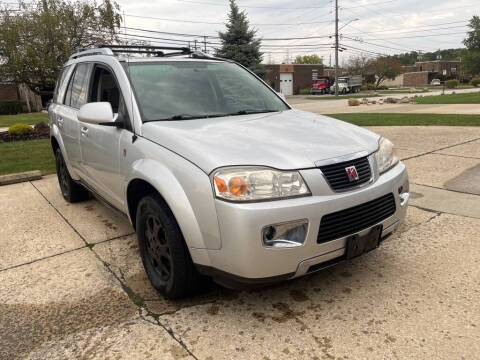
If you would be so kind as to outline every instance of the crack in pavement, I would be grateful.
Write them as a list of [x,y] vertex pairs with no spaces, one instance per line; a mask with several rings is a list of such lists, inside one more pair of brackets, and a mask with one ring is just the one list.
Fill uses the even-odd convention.
[[480,160],[480,158],[478,157],[465,156],[452,154],[449,154],[438,152],[433,153],[436,154],[447,156],[463,158],[467,159],[471,159]]
[[[50,201],[46,197],[30,180],[30,183],[48,203],[82,240],[86,246],[79,249],[88,248],[103,265],[106,269],[118,282],[125,293],[138,309],[139,313],[139,317],[143,320],[155,325],[159,326],[169,334],[172,338],[175,341],[191,356],[195,359],[198,360],[198,359],[183,341],[180,337],[178,337],[170,327],[160,321],[160,315],[156,314],[149,310],[147,305],[145,303],[144,299],[133,291],[126,283],[126,281],[122,271],[120,271],[121,276],[119,277],[111,267],[111,264],[102,259],[99,254],[95,251],[91,245],[80,233]],[[145,317],[142,313],[142,309],[146,312]],[[153,322],[147,319],[149,318],[155,319]],[[109,240],[105,240],[104,242]]]
[[5,268],[0,268],[0,272],[1,272],[18,268],[24,266],[48,259],[49,259],[62,255],[70,253],[76,251],[80,250],[85,249],[85,245],[81,247],[76,248],[68,250],[67,250],[63,252],[51,255],[45,257],[20,264]]
[[412,156],[405,158],[400,159],[403,161],[404,161],[420,157],[426,155],[436,153],[434,152],[439,151],[451,148],[462,145],[470,143],[475,141],[480,140],[480,138],[474,138],[476,139],[469,140],[464,142],[451,145],[437,149],[427,152]]
[[[478,218],[470,216],[457,214],[443,211],[441,211],[425,207],[414,205],[409,204],[409,206],[425,211],[434,213],[439,214],[444,214],[467,218],[472,219],[478,220]],[[437,217],[436,215],[435,217]]]
[[473,193],[465,192],[457,190],[449,189],[444,188],[431,185],[423,184],[413,182],[409,182],[412,184],[427,187],[435,189],[447,191],[457,193],[469,195],[474,196],[480,196],[480,195]]

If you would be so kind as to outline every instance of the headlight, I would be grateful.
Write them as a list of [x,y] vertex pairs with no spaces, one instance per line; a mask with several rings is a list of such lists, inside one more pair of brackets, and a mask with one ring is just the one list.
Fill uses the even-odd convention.
[[399,160],[395,152],[394,146],[392,142],[385,138],[381,138],[379,142],[379,150],[375,154],[376,161],[378,168],[379,173],[381,174],[385,172],[397,164]]
[[277,199],[310,195],[309,189],[298,171],[283,171],[260,167],[232,167],[220,169],[214,173],[212,178],[216,196],[219,198],[234,201],[252,201]]

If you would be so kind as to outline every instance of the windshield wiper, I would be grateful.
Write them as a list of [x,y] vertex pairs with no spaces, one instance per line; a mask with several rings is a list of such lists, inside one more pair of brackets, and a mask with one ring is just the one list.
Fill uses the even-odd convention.
[[278,112],[280,110],[262,109],[246,109],[231,113],[221,114],[214,114],[198,115],[182,114],[174,115],[170,117],[166,118],[150,120],[145,121],[144,123],[148,122],[159,121],[165,121],[186,120],[201,119],[210,118],[223,117],[241,115],[274,112]]
[[280,110],[262,109],[243,109],[245,110],[241,110],[225,115],[227,116],[244,115],[251,114],[266,113],[273,112],[277,112]]
[[211,117],[212,116],[206,115],[199,115],[181,114],[177,114],[179,115],[174,115],[170,117],[166,118],[150,120],[144,121],[147,122],[159,121],[178,120],[186,120],[199,119]]

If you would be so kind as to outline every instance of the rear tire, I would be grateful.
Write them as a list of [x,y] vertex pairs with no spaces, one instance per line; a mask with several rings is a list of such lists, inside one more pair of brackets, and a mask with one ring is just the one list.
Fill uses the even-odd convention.
[[201,276],[196,270],[192,261],[181,231],[173,214],[163,199],[157,194],[151,194],[141,199],[137,207],[136,230],[142,261],[148,277],[153,287],[168,299],[175,299],[184,297],[193,293],[197,290],[201,282]]
[[55,156],[57,175],[61,192],[65,200],[70,203],[73,203],[89,199],[90,194],[84,187],[77,183],[71,178],[60,148],[57,148],[55,152]]

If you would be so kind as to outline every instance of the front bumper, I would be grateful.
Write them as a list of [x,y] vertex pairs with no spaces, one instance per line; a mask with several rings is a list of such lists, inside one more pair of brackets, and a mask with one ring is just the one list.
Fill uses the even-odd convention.
[[[322,216],[356,206],[390,193],[395,195],[396,210],[394,214],[375,225],[383,224],[382,238],[397,230],[405,218],[408,199],[401,199],[398,190],[408,179],[407,170],[402,162],[364,187],[341,193],[334,192],[323,177],[319,169],[301,170],[302,175],[312,191],[312,196],[285,200],[254,203],[232,203],[216,200],[216,206],[222,242],[222,247],[218,250],[207,250],[211,266],[199,266],[200,271],[219,278],[233,280],[234,283],[264,283],[298,277],[321,269],[342,260],[345,254],[346,239],[353,234],[323,243],[317,243],[317,237]],[[292,248],[273,248],[264,246],[262,239],[262,229],[268,225],[298,220],[308,218],[309,225],[304,245]],[[370,230],[372,226],[355,233],[362,235]]]

